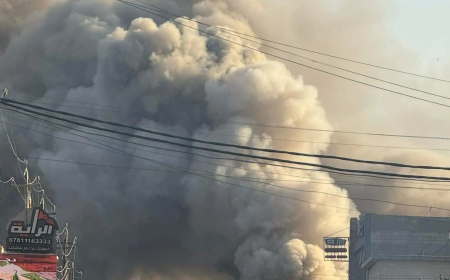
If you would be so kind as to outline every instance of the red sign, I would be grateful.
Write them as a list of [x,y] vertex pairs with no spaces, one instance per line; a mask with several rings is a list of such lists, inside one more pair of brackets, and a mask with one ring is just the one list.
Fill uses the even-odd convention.
[[19,279],[42,280],[56,280],[57,262],[57,255],[45,255],[23,254],[0,254],[0,279],[9,280],[14,280],[14,276],[17,275]]

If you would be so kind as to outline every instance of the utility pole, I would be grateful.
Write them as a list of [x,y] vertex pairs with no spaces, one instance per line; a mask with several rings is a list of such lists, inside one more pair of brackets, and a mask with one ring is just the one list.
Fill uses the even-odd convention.
[[[68,240],[67,236],[65,236],[64,241],[64,247],[62,248],[63,256],[63,268],[65,268],[67,263],[67,255],[68,253],[67,254],[68,247],[67,249],[68,245],[67,244]],[[66,225],[67,227],[67,224]]]
[[26,181],[26,183],[24,184],[15,184],[15,185],[19,190],[20,193],[20,189],[23,189],[23,195],[25,202],[25,218],[27,222],[28,220],[29,210],[33,208],[32,193],[32,187],[34,186],[38,186],[40,182],[30,182],[30,179],[28,167],[28,163],[29,162],[25,161],[26,165],[25,167],[24,174],[23,174]]
[[64,238],[62,243],[58,242],[59,246],[58,245],[57,249],[61,250],[62,258],[62,271],[60,271],[61,275],[60,279],[63,280],[71,280],[75,279],[75,272],[80,273],[82,276],[81,272],[75,271],[75,259],[71,260],[71,254],[73,258],[73,256],[76,249],[76,236],[73,242],[69,242],[69,237],[68,224],[66,224],[64,235]]

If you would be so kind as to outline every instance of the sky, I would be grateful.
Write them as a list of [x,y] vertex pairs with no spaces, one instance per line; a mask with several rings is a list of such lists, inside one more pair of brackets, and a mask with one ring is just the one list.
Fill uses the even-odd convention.
[[448,50],[450,46],[450,34],[447,27],[450,26],[450,18],[447,16],[450,9],[450,1],[442,0],[430,0],[426,1],[420,0],[395,0],[390,2],[395,8],[395,15],[389,24],[390,28],[405,45],[425,57],[424,59],[431,65],[436,62],[439,57],[439,61],[448,60]]

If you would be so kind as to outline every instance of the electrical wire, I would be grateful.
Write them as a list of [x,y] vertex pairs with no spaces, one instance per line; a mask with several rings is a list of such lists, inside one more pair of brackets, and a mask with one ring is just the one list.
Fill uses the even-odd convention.
[[61,232],[57,232],[56,235],[58,237],[68,231],[68,226],[67,223]]
[[326,235],[326,237],[330,237],[335,234],[339,233],[343,231],[348,230],[351,228],[349,227],[344,229],[343,229],[333,233]]
[[[332,145],[354,146],[379,148],[394,149],[428,150],[433,151],[450,151],[450,149],[429,148],[394,146],[370,145],[351,143],[327,142],[312,141],[291,139],[286,139],[257,136],[250,136],[235,134],[234,135],[218,133],[197,131],[195,133],[210,135],[214,135],[230,137],[237,137],[255,139],[269,139],[275,141],[297,142],[304,143],[308,143]],[[441,140],[450,140],[450,137],[436,137],[430,136],[408,135],[401,135],[381,133],[353,132],[355,131],[327,130],[323,129],[305,128],[282,126],[264,124],[240,122],[227,121],[229,122],[220,122],[223,123],[237,125],[243,125],[261,127],[285,129],[296,130],[301,130],[322,132],[341,133],[354,134],[359,135],[380,136],[410,138],[432,139]],[[81,102],[80,103],[96,106],[98,105],[94,103]],[[78,102],[69,100],[55,98],[53,99],[72,102]],[[45,104],[59,106],[55,103],[45,103]],[[86,107],[78,107],[72,106],[72,108],[78,108],[83,109]],[[165,130],[179,132],[175,130],[163,129]],[[94,110],[97,108],[88,108]],[[118,107],[110,107],[114,109]],[[46,98],[45,96],[40,98]]]
[[23,195],[19,188],[14,179],[12,182],[12,186],[15,187],[20,195],[24,202],[26,202],[26,197],[25,199],[24,193]]
[[67,116],[74,117],[86,120],[109,125],[124,128],[126,128],[138,131],[187,141],[218,146],[243,149],[262,152],[283,154],[310,157],[331,159],[354,162],[361,163],[381,165],[386,165],[400,167],[436,170],[450,170],[450,167],[426,166],[411,165],[398,163],[364,160],[339,156],[326,155],[301,153],[271,149],[265,149],[248,146],[229,144],[220,142],[206,141],[198,139],[180,136],[131,126],[109,121],[105,121],[80,115],[57,110],[50,109],[43,107],[8,99],[0,99],[3,104],[9,103],[13,103],[49,112]]
[[[321,170],[311,169],[296,167],[284,165],[281,165],[265,162],[250,161],[241,159],[220,158],[214,157],[209,157],[204,155],[196,154],[195,154],[203,157],[217,159],[223,159],[237,161],[253,163],[262,164],[260,163],[267,165],[280,167],[292,169],[304,170],[314,172],[325,172],[335,174],[339,174],[339,176],[343,176],[360,177],[362,178],[367,177],[374,178],[378,178],[378,180],[392,180],[392,178],[387,179],[389,178],[384,177],[369,175],[356,175],[343,172],[331,171],[330,170],[326,171]],[[81,131],[81,132],[108,138],[124,141],[123,139],[115,138],[113,137],[100,134],[93,133],[91,132]],[[406,180],[408,179],[402,178],[394,178],[397,180]],[[419,179],[409,178],[408,181],[413,180],[417,180]],[[18,111],[16,112],[18,112],[26,115],[27,114],[22,112]],[[137,143],[131,142],[134,144],[139,145],[143,145]],[[436,182],[434,181],[426,181],[429,182]],[[158,146],[158,149],[165,149],[163,148],[159,148]],[[33,116],[34,119],[37,116]],[[67,127],[67,128],[71,129],[72,128]]]
[[[450,99],[450,97],[445,96],[414,88],[396,83],[378,78],[340,67],[327,63],[323,62],[291,52],[285,50],[280,48],[274,47],[270,45],[249,39],[250,38],[240,36],[233,32],[228,31],[223,28],[217,28],[211,27],[218,30],[220,30],[223,32],[251,42],[262,45],[262,46],[282,52],[291,55],[322,65],[324,65],[336,69],[347,72],[364,77],[378,81],[393,85],[415,91],[442,98],[446,99]],[[182,17],[187,20],[192,21],[204,25],[204,24],[194,20],[189,19],[183,16],[177,16]],[[133,3],[135,5],[143,8],[147,8],[154,11],[154,9],[149,8],[145,6]],[[131,3],[133,2],[123,1],[127,3]],[[136,2],[141,2],[140,0]],[[172,19],[175,20],[177,19]]]
[[[11,130],[13,146],[12,145],[13,151],[14,152],[15,150],[17,154],[18,152],[17,145],[16,145],[14,133],[14,129],[10,126],[10,130]],[[17,159],[17,163],[22,175],[23,179],[26,180],[24,170],[22,168],[20,159]],[[8,118],[10,118],[10,111],[8,111]],[[7,132],[6,128],[5,126],[5,131]],[[3,119],[3,114],[2,116],[2,121]],[[27,163],[24,164],[27,165]],[[0,112],[1,114],[1,110]],[[26,160],[25,161],[26,163]]]
[[[369,187],[390,188],[407,189],[411,189],[427,191],[450,191],[450,188],[427,188],[415,187],[401,186],[385,185],[365,184],[361,184],[353,182],[340,181],[328,180],[324,180],[316,178],[312,178],[316,180],[287,180],[277,179],[275,180],[267,179],[268,181],[285,182],[314,183],[332,185],[336,185],[340,187],[347,187],[351,186],[362,187]],[[32,159],[63,163],[92,166],[122,169],[142,170],[159,172],[180,173],[184,173],[184,172],[147,168],[131,167],[125,166],[109,165],[86,162],[69,161],[46,158],[38,157],[28,157]],[[58,139],[81,144],[92,146],[86,143],[53,136],[48,134],[48,136]],[[274,172],[268,172],[255,170],[217,164],[217,166],[223,166],[235,169],[249,170],[257,172],[270,173]],[[297,176],[281,174],[280,175],[297,177],[306,178],[310,178],[305,176]],[[238,177],[218,175],[216,176],[231,178],[240,178]],[[253,179],[260,179],[255,177],[246,178]],[[7,155],[0,154],[0,156],[9,156]],[[329,182],[334,182],[337,184],[331,183],[326,183]],[[160,152],[155,154],[161,154]],[[273,174],[279,174],[278,172]],[[42,133],[37,131],[35,132]]]
[[[291,188],[275,185],[270,183],[251,180],[239,178],[234,178],[232,179],[243,181],[259,183],[265,185],[288,190],[300,192],[314,193],[318,193],[338,197],[348,199],[377,202],[409,207],[424,208],[431,208],[428,206],[418,205],[414,205],[389,201],[375,199],[361,198],[343,196],[325,192]],[[191,168],[190,170],[198,171],[213,175],[213,176],[224,177],[230,178],[232,176],[225,176],[202,170]],[[99,142],[90,138],[85,137],[77,134],[71,133],[72,134],[90,141],[97,143]],[[450,211],[450,209],[436,207],[432,207],[432,208],[441,210]],[[119,150],[114,148],[109,146],[109,147],[122,153],[125,151]],[[135,155],[125,152],[125,154],[131,156],[135,156]],[[168,165],[176,168],[180,168],[180,167],[172,165]],[[192,173],[199,176],[204,174]],[[153,162],[162,163],[157,161],[149,160]],[[94,147],[100,148],[102,147],[95,146]],[[254,190],[256,189],[250,188],[248,188]],[[104,146],[108,147],[107,145]],[[187,171],[183,170],[185,172]],[[209,178],[211,177],[206,177]],[[274,193],[269,193],[272,194]]]
[[[0,108],[0,115],[3,122],[5,133],[7,137],[10,147],[18,163],[21,174],[24,180],[26,181],[25,173],[24,172],[21,167],[20,163],[25,163],[23,164],[27,165],[27,161],[26,160],[24,161],[20,159],[11,141],[5,122],[2,110]],[[26,193],[22,194],[14,179],[10,182],[12,182],[12,184],[17,190],[24,202],[26,202],[25,194]],[[2,98],[7,95],[7,90],[5,89],[1,97]],[[25,169],[27,173],[27,166]]]
[[431,136],[411,135],[391,134],[383,133],[379,133],[359,132],[353,131],[331,130],[324,129],[308,128],[293,127],[274,125],[263,124],[253,123],[249,123],[232,121],[228,121],[223,123],[242,125],[254,126],[258,127],[277,128],[281,129],[300,130],[312,131],[337,133],[348,134],[360,135],[375,136],[389,137],[408,138],[429,139],[436,140],[450,140],[450,137]]
[[14,177],[12,177],[8,180],[6,181],[2,181],[0,178],[0,183],[7,184],[11,182],[14,182]]
[[359,64],[373,67],[386,70],[395,72],[414,76],[433,80],[450,83],[450,81],[442,79],[421,75],[408,72],[385,67],[372,64],[342,57],[325,53],[312,50],[275,41],[255,36],[249,34],[241,33],[236,31],[223,28],[195,20],[187,18],[187,17],[171,13],[171,12],[150,4],[142,1],[136,0],[136,1],[155,8],[160,12],[164,12],[173,16],[182,17],[187,20],[191,21],[216,29],[224,31],[242,35],[252,38],[272,43],[292,48],[308,52],[326,56]]
[[[2,110],[0,108],[0,114],[2,118],[3,124],[3,128],[4,126],[6,136],[8,139],[9,144],[11,149],[15,156],[18,164],[19,165],[20,173],[25,181],[27,180],[25,177],[25,173],[22,168],[21,163],[25,164],[25,169],[27,173],[27,167],[26,167],[28,163],[26,160],[21,160],[17,154],[17,147],[14,147],[13,142],[12,144],[11,139],[9,136],[8,129],[6,128],[5,119],[4,119]],[[5,88],[0,98],[5,98],[7,95],[8,97],[8,90]],[[25,200],[25,198],[20,191],[20,190],[18,187],[17,189],[24,200]]]
[[[330,195],[347,199],[362,200],[370,201],[387,203],[404,206],[415,207],[427,208],[427,210],[429,206],[413,205],[406,204],[388,201],[370,199],[362,198],[350,198],[345,196],[341,196],[324,192],[313,191],[283,187],[267,183],[263,183],[265,185],[271,185],[280,188],[289,189],[294,191],[307,192],[321,193],[322,194]],[[253,182],[262,183],[262,182],[255,181],[249,180],[238,179],[238,180],[245,181],[249,181]],[[431,207],[437,209],[450,211],[450,209]],[[207,172],[213,175],[217,176],[217,174],[209,172]],[[197,172],[198,171],[206,172],[207,171],[202,170],[198,170],[197,168]],[[92,139],[81,137],[87,139],[92,141]],[[222,176],[225,177],[230,177],[228,176]],[[194,170],[196,169],[192,169],[190,170]],[[198,175],[200,174],[195,174]]]
[[[52,205],[53,207],[53,213],[52,213],[56,218],[56,206],[45,193],[45,191],[41,184],[40,183],[40,178],[38,175],[35,180],[36,182],[37,180],[37,187],[38,185],[39,189],[32,188],[35,192],[40,193],[42,193],[42,196],[38,204],[42,204],[41,203],[46,201]],[[47,212],[50,212],[46,209],[43,209]],[[35,183],[30,183],[33,184]]]
[[[105,146],[116,151],[120,154],[122,154],[138,158],[155,163],[161,165],[177,170],[182,171],[185,173],[197,176],[214,181],[220,182],[224,184],[240,188],[246,189],[252,191],[270,195],[291,200],[318,205],[331,207],[339,209],[342,209],[350,211],[355,211],[359,213],[360,211],[350,208],[335,206],[323,203],[315,202],[310,201],[283,195],[273,193],[244,186],[220,180],[213,178],[200,174],[169,164],[144,157],[136,155],[131,154],[104,144],[102,145]],[[93,142],[97,142],[95,140],[84,137],[82,137]]]
[[[75,237],[70,249],[68,253],[65,253],[64,250],[61,250],[63,255],[66,257],[69,257],[74,249],[76,244],[77,237]],[[61,248],[63,248],[62,243],[60,241],[59,237],[57,237],[57,241]],[[67,235],[68,237],[68,234]]]
[[[125,111],[111,110],[107,109],[95,108],[89,108],[77,106],[65,105],[52,103],[40,102],[33,101],[34,104],[50,105],[54,105],[60,107],[75,108],[85,110],[89,110],[102,111],[118,113],[128,113]],[[26,100],[21,100],[24,101]]]
[[2,110],[0,108],[0,115],[2,119],[4,125],[5,133],[6,135],[11,148],[11,149],[13,152],[18,161],[25,164],[26,162],[20,159],[17,154],[17,151],[15,150],[10,138],[9,135],[7,128],[5,124],[6,123],[3,116]]
[[[264,162],[252,161],[240,159],[223,157],[215,157],[202,154],[159,147],[134,142],[110,136],[86,131],[54,123],[50,121],[44,120],[36,116],[21,112],[10,108],[5,109],[20,113],[30,118],[39,120],[43,123],[48,124],[53,127],[62,127],[91,135],[103,137],[135,145],[161,150],[192,155],[217,160],[226,160],[267,165],[311,172],[330,173],[340,176],[354,177],[359,178],[376,178],[376,180],[392,180],[392,178],[387,178],[378,176],[364,175],[354,175],[346,173],[331,171],[325,171],[314,169],[301,168]],[[239,167],[238,169],[246,170],[268,174],[274,174],[292,177],[310,178],[311,177],[298,176],[282,173],[258,170]],[[61,138],[30,129],[22,127],[22,128],[51,137],[68,141],[73,141],[63,138]],[[407,181],[412,184],[419,184],[419,182],[410,182],[416,179],[404,179],[396,178],[396,180]],[[450,186],[450,185],[436,184],[430,184],[435,181],[425,181],[429,184],[443,186]],[[229,168],[235,168],[237,167],[226,165],[217,165]],[[192,160],[209,164],[212,162],[207,162],[194,159]],[[146,151],[146,150],[136,148],[134,149]],[[16,120],[23,121],[20,118]],[[315,180],[319,178],[311,178]],[[105,143],[112,143],[103,141]],[[186,159],[181,157],[176,157],[179,158]]]
[[196,30],[200,32],[219,39],[225,41],[232,43],[257,52],[289,62],[298,65],[317,71],[330,75],[343,79],[356,83],[388,92],[403,96],[410,98],[437,105],[450,108],[450,105],[445,104],[410,95],[378,86],[374,85],[364,82],[340,75],[317,68],[304,64],[264,51],[260,50],[256,48],[227,39],[206,31],[201,30],[197,28],[179,22],[156,13],[151,12],[132,3],[127,1],[117,0],[120,2],[140,10],[145,11],[149,13],[188,28]]
[[[75,103],[88,105],[95,106],[97,107],[92,109],[100,108],[113,109],[122,109],[119,107],[111,106],[109,105],[107,106],[103,104],[100,104],[88,102],[83,102],[69,99],[63,98],[58,98],[46,96],[34,96],[28,95],[23,93],[15,92],[15,94],[19,94],[24,96],[27,97],[32,97],[36,99],[49,99]],[[83,107],[76,107],[79,108],[85,108]]]
[[[86,139],[89,140],[93,141],[92,139],[80,136],[81,137]],[[120,152],[120,153],[124,153],[123,151],[115,149],[116,150]],[[94,145],[94,147],[100,148],[104,149],[105,148],[99,147]],[[409,206],[416,207],[417,207],[417,205],[411,205]],[[134,155],[126,153],[125,154],[131,155],[129,156],[134,156]],[[444,222],[446,221],[442,221],[436,220],[438,222]],[[194,175],[199,175],[201,174],[194,173]],[[81,144],[85,144],[88,145],[92,146],[92,145],[84,143]],[[230,184],[226,182],[225,182],[223,183]],[[362,212],[365,213],[370,213],[368,212]],[[75,135],[79,136],[80,135],[74,134]],[[428,206],[424,206],[427,208],[428,208]],[[186,173],[186,171],[182,172],[185,173]],[[217,181],[221,181],[219,180],[214,180]],[[418,218],[416,217],[411,217],[414,218]],[[63,161],[61,162],[65,162],[67,161]],[[207,177],[211,179],[213,178]],[[315,204],[314,202],[311,203]],[[154,162],[151,160],[150,160],[150,161]],[[138,157],[141,158],[143,157]],[[335,206],[330,206],[333,207]],[[95,140],[94,142],[96,142]],[[146,159],[145,157],[144,159]],[[149,160],[148,158],[147,160]],[[222,180],[221,182],[223,182]],[[446,223],[448,223],[447,221]]]
[[[390,201],[378,199],[351,197],[320,191],[308,190],[296,188],[292,188],[281,186],[266,182],[263,182],[245,179],[237,179],[243,181],[257,182],[261,183],[265,185],[272,186],[278,188],[285,189],[298,192],[311,193],[315,193],[322,194],[345,199],[360,201],[366,201],[384,203],[400,206],[411,207],[431,209],[435,209],[439,210],[450,211],[450,209],[430,206],[419,205],[415,204],[416,205],[409,204]],[[228,176],[218,175],[213,173],[213,175],[221,177],[225,177],[230,178],[230,176]]]
[[[131,154],[104,144],[103,145],[111,149],[116,150],[121,154],[122,154],[138,158],[168,167],[172,169],[178,170],[183,172],[189,174],[201,177],[210,180],[222,183],[228,185],[252,191],[287,199],[302,202],[318,205],[330,207],[352,211],[360,212],[359,210],[343,207],[335,206],[323,203],[315,202],[310,201],[292,197],[273,193],[244,186],[220,180],[213,178],[187,170],[186,169],[169,164],[144,157],[136,155]],[[96,142],[95,140],[90,139],[91,141]]]
[[[446,181],[450,180],[448,177],[439,177],[416,175],[403,174],[383,172],[354,169],[348,169],[325,165],[303,162],[260,156],[239,153],[211,148],[196,146],[174,142],[156,138],[146,137],[129,133],[109,129],[82,123],[64,118],[35,111],[18,106],[10,104],[10,102],[6,102],[5,99],[1,99],[0,102],[1,103],[7,106],[15,108],[19,110],[58,120],[93,129],[105,132],[116,134],[167,144],[188,148],[201,150],[237,156],[249,157],[250,158],[266,160],[292,164],[317,167],[329,170],[342,171],[354,173],[380,175],[394,177],[422,179],[428,179]],[[70,115],[85,119],[91,119],[96,121],[96,119],[89,118],[64,112],[43,108],[43,110],[50,111],[54,111],[60,114],[66,115]],[[117,126],[125,126],[112,122],[104,122],[114,124]],[[26,105],[30,107],[38,107],[40,106]],[[13,103],[20,103],[22,102],[13,101]]]
[[[236,134],[233,135],[220,133],[216,133],[208,131],[202,131],[198,130],[194,132],[197,134],[222,136],[235,138],[236,137],[250,139],[266,139],[274,141],[296,142],[301,143],[308,143],[330,145],[346,146],[353,147],[353,146],[360,147],[378,148],[393,149],[417,150],[440,151],[450,152],[450,149],[434,148],[409,147],[401,146],[394,146],[372,145],[352,143],[329,142],[311,141],[306,140],[286,139],[269,137],[259,136],[251,136]],[[253,126],[264,126],[256,124],[246,123],[222,122],[229,124],[239,124]],[[270,126],[266,126],[274,128],[299,129],[303,128],[287,127],[282,126],[278,127]],[[69,106],[72,108],[88,109],[93,110],[97,110],[97,108],[88,108],[76,106]],[[49,105],[60,106],[59,104],[53,103],[36,103],[39,104],[45,104]],[[341,131],[325,130],[321,130],[319,131],[341,133]],[[165,128],[163,130],[167,131],[180,132],[177,130]],[[97,104],[82,102],[88,104],[95,106]],[[120,111],[125,113],[127,111]],[[304,130],[310,130],[309,128]],[[60,100],[65,100],[63,99],[57,99]]]
[[[26,183],[32,185],[40,178],[36,177],[32,182],[28,182],[29,175],[28,166],[28,161],[26,160],[21,160],[19,156],[18,155],[18,151],[17,146],[15,142],[14,131],[10,125],[10,127],[12,134],[12,142],[9,135],[8,130],[6,126],[7,123],[5,122],[2,110],[0,108],[0,112],[1,118],[3,122],[5,133],[7,137],[10,147],[18,163],[19,168],[21,172],[21,174]],[[14,187],[18,190],[18,192],[24,201],[26,202],[26,200],[25,195],[27,196],[28,194],[22,194],[19,187],[16,182],[13,176],[8,182],[11,182]],[[4,89],[3,93],[0,98],[2,98],[6,97],[8,93],[7,89]],[[25,164],[25,170],[22,169],[21,163]],[[31,192],[31,198],[33,204],[33,195]],[[9,117],[10,113],[8,110],[8,115]],[[0,182],[2,182],[1,179]],[[38,199],[39,201],[39,196]]]
[[[224,181],[221,181],[210,177],[204,176],[202,176],[203,174],[194,173],[177,166],[172,165],[163,163],[163,162],[152,160],[139,156],[134,155],[112,147],[107,145],[102,144],[105,146],[109,148],[114,150],[119,151],[119,153],[134,157],[136,157],[156,163],[180,170],[184,173],[188,173],[217,181],[227,184],[240,187],[254,191],[261,192],[268,194],[286,198],[293,199],[300,201],[307,202],[304,200],[296,199],[291,197],[279,195],[264,191],[262,191],[255,189],[241,186]],[[96,143],[100,143],[95,140],[72,133],[71,134],[78,136]],[[210,173],[212,172],[207,172],[202,170],[194,169],[191,168],[191,170],[201,171],[204,172],[212,174]],[[314,202],[310,202],[310,203],[319,205],[323,205]],[[214,174],[213,172],[213,175],[217,176],[221,176],[220,175]],[[423,206],[428,209],[430,207],[428,206]],[[102,147],[95,146],[94,144],[94,147],[100,148]],[[346,208],[344,209],[348,210],[352,209]],[[324,203],[323,206],[327,206]],[[341,208],[343,207],[339,207],[337,208]],[[355,211],[357,210],[353,210],[351,211]],[[107,150],[110,151],[112,150]]]

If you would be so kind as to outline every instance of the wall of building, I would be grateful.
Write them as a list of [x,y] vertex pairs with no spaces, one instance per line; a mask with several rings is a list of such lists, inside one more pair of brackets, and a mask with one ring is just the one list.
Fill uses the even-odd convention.
[[446,276],[450,275],[450,262],[428,261],[412,261],[390,260],[379,260],[368,269],[368,280],[390,280],[394,279],[401,280],[420,280],[418,279],[426,280],[439,279],[440,274]]
[[384,259],[403,260],[419,260],[430,261],[432,257],[437,260],[443,257],[450,257],[450,246],[446,246],[450,238],[450,218],[424,217],[390,216],[368,214],[358,221],[358,238],[351,257],[357,258],[362,269],[371,265],[378,260]]
[[356,218],[351,218],[350,223],[350,228],[349,259],[349,280],[359,280],[363,279],[363,271],[360,265],[360,261],[358,258],[357,254],[352,253],[356,251],[356,244],[359,238],[358,237],[358,219]]
[[450,217],[416,217],[367,214],[357,221],[351,220],[350,256],[349,275],[350,280],[374,280],[378,279],[415,280],[430,280],[437,279],[441,273],[448,277],[450,276]]
[[388,216],[375,215],[371,215],[370,230],[371,255],[381,257],[384,255],[393,256],[393,255],[402,256],[409,255],[413,256],[418,255],[432,255],[443,247],[445,248],[440,250],[438,255],[443,256],[450,256],[450,246],[445,247],[446,244],[449,239],[450,227],[450,219],[446,218],[424,217]]

